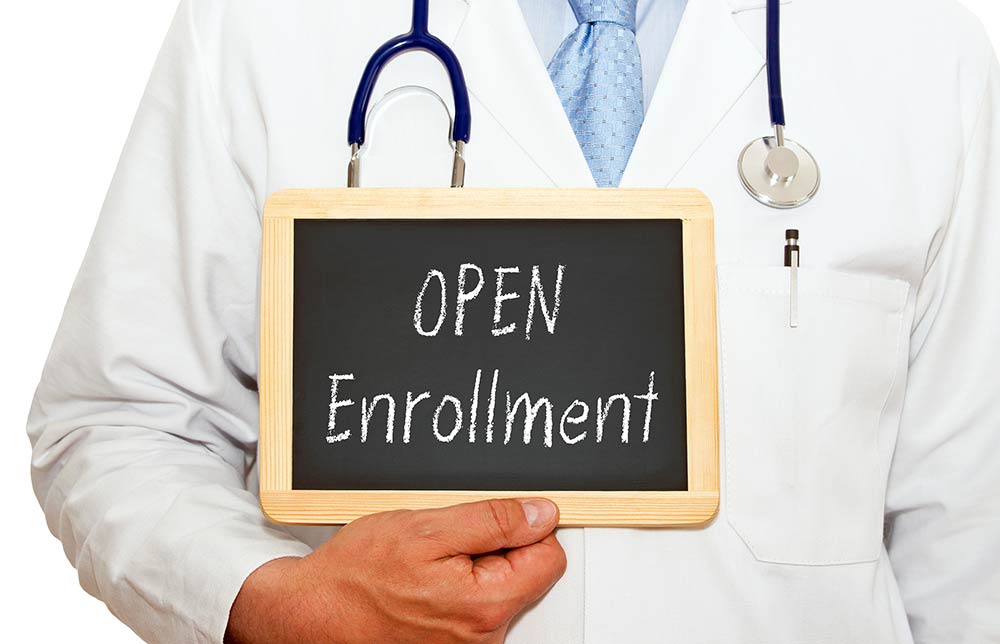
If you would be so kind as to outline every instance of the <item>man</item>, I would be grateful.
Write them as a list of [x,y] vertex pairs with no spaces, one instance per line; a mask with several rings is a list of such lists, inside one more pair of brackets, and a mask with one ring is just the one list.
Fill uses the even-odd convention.
[[[1000,70],[976,20],[944,0],[796,0],[783,6],[785,81],[790,133],[814,152],[824,172],[820,196],[798,211],[775,213],[749,199],[735,175],[735,160],[744,143],[767,132],[762,2],[702,0],[675,2],[433,0],[430,29],[456,49],[474,99],[466,186],[696,186],[715,204],[719,291],[723,501],[718,518],[700,530],[566,529],[553,533],[558,510],[543,499],[505,500],[431,511],[371,516],[340,530],[282,528],[263,517],[256,499],[258,273],[261,207],[277,188],[340,185],[347,159],[346,120],[355,85],[369,53],[409,24],[410,2],[215,1],[183,2],[157,64],[38,389],[29,422],[35,487],[53,532],[62,540],[84,586],[150,642],[539,642],[954,643],[1000,641],[1000,466],[999,326],[1000,219]],[[385,149],[390,138],[373,143],[364,185],[422,181],[423,150]],[[375,93],[415,83],[450,96],[438,62],[416,52],[393,62]],[[785,228],[801,229],[800,328],[786,328],[787,277],[780,264]],[[413,137],[442,119],[414,93],[372,127]],[[610,57],[629,71],[605,75]]]

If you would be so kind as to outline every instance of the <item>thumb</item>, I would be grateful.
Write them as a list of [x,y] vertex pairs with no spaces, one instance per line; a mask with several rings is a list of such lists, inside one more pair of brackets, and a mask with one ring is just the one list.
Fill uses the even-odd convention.
[[558,507],[549,499],[533,498],[529,499],[493,499],[426,511],[437,543],[446,545],[447,555],[467,554],[472,555],[487,553],[503,549],[516,548],[535,543],[543,539],[553,531],[558,522]]

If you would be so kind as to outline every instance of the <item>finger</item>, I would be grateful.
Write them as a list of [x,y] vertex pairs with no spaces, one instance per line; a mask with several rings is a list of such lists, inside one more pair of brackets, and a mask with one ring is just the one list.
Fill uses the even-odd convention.
[[516,548],[538,542],[550,534],[558,522],[558,507],[548,499],[492,499],[421,512],[422,532],[428,542],[441,550],[440,555],[479,554],[510,548]]
[[514,602],[520,608],[538,599],[556,583],[566,570],[566,554],[553,533],[539,542],[508,551],[504,554],[491,555],[477,559],[474,563],[473,571],[479,588],[485,593],[501,601]]

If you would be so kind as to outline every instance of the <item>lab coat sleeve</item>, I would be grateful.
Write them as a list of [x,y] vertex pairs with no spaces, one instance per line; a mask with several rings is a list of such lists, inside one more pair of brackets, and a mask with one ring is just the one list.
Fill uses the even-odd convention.
[[244,174],[228,152],[224,114],[203,71],[191,13],[196,3],[183,2],[160,54],[42,374],[29,416],[33,483],[50,528],[62,543],[86,590],[104,601],[113,613],[149,642],[222,642],[232,602],[246,577],[261,564],[278,557],[308,554],[309,548],[266,520],[250,487],[257,443],[257,286],[260,240],[259,207]]
[[928,266],[917,296],[908,380],[899,437],[890,474],[887,502],[888,550],[916,644],[977,644],[1000,641],[1000,74],[995,57],[990,51],[986,87],[965,128],[967,144],[957,186],[953,211],[929,255]]

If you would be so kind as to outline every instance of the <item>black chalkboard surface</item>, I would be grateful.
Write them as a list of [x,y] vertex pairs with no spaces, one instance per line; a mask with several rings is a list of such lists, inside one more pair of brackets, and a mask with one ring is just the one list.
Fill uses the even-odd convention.
[[[716,427],[692,428],[692,418],[706,419],[704,399],[714,401],[714,335],[692,325],[693,307],[714,309],[714,286],[706,283],[705,263],[684,255],[694,247],[692,221],[710,234],[710,218],[649,215],[627,191],[593,191],[569,213],[557,203],[547,210],[519,191],[494,191],[503,199],[482,217],[482,204],[468,203],[464,218],[454,195],[476,191],[423,191],[444,200],[438,208],[422,199],[409,208],[388,192],[358,189],[311,194],[305,208],[296,194],[277,217],[271,201],[265,219],[262,327],[262,493],[265,507],[278,521],[319,522],[395,507],[423,505],[450,493],[562,492],[597,514],[574,522],[625,524],[693,523],[712,514],[718,491],[704,465],[715,462]],[[680,504],[693,494],[708,504],[686,518],[648,519],[647,510]],[[628,516],[619,515],[624,497],[653,505]],[[693,345],[691,335],[711,336],[711,352]],[[354,202],[362,193],[371,205],[358,215]],[[698,361],[713,360],[708,381]],[[335,207],[317,217],[316,201]],[[542,191],[550,201],[560,193],[586,191]],[[696,391],[701,381],[711,382],[711,391]],[[653,191],[670,202],[670,191]],[[605,507],[592,507],[603,494]]]
[[[683,277],[681,221],[660,219],[623,221],[505,220],[298,220],[295,225],[295,271],[293,449],[293,489],[348,489],[509,490],[523,485],[548,490],[687,490]],[[337,410],[330,430],[331,376],[337,377]],[[378,395],[389,395],[370,411],[367,432],[362,433],[362,414]],[[461,275],[466,293],[460,322],[456,320]],[[412,410],[406,432],[406,401],[429,393]],[[498,275],[502,280],[500,319],[495,323]],[[422,325],[414,324],[417,296],[422,292]],[[579,424],[561,420],[573,402],[568,419],[586,416]],[[526,431],[526,413],[541,403]],[[548,304],[551,332],[541,303]]]

